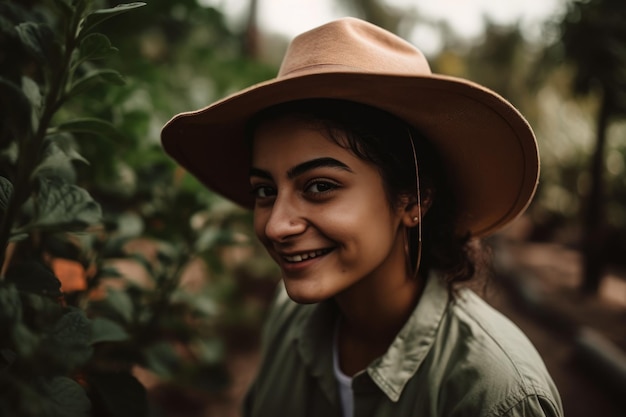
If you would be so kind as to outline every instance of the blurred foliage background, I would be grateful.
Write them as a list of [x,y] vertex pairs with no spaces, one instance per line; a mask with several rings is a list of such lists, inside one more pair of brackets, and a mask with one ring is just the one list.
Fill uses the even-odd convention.
[[[221,367],[232,350],[255,347],[258,330],[278,272],[252,237],[250,214],[212,194],[163,154],[159,141],[160,128],[173,114],[202,107],[234,91],[273,77],[289,40],[258,25],[257,15],[264,0],[249,0],[239,17],[225,16],[217,2],[190,0],[148,0],[146,5],[102,22],[98,28],[118,50],[102,59],[85,61],[77,71],[87,73],[107,68],[121,74],[124,83],[98,83],[56,108],[49,132],[80,117],[98,118],[106,126],[66,129],[68,147],[75,151],[69,164],[55,165],[71,183],[88,191],[101,208],[100,226],[79,232],[66,228],[32,232],[26,240],[6,247],[18,254],[5,259],[2,276],[18,260],[34,256],[60,280],[66,304],[85,312],[92,326],[117,326],[104,345],[92,341],[95,352],[87,363],[63,367],[67,375],[97,375],[84,383],[94,403],[101,401],[117,402],[119,394],[107,394],[112,386],[138,377],[147,388],[169,383],[168,395],[161,395],[159,401],[129,415],[157,414],[184,400],[192,414],[194,393],[219,395],[229,378]],[[626,4],[621,0],[565,1],[562,12],[545,22],[541,38],[528,38],[518,24],[503,25],[487,20],[481,37],[465,39],[445,23],[424,18],[418,6],[404,8],[389,5],[383,0],[350,0],[336,3],[345,14],[359,16],[406,37],[422,25],[440,33],[443,45],[430,59],[433,71],[468,78],[496,90],[520,109],[536,131],[542,159],[542,174],[538,194],[523,221],[523,240],[557,242],[584,252],[585,276],[581,290],[593,295],[607,266],[626,267],[626,124]],[[0,74],[23,88],[32,79],[45,91],[46,56],[39,61],[11,43],[11,29],[27,22],[44,23],[60,34],[62,5],[75,8],[82,0],[5,0],[1,1]],[[3,375],[14,369],[10,346],[3,345]],[[125,370],[123,377],[102,373],[102,361]],[[120,3],[110,0],[88,1],[93,9],[108,9]],[[3,125],[8,126],[11,102],[0,99]],[[15,410],[15,403],[4,403],[2,410]],[[3,176],[10,178],[8,165],[2,167]],[[16,382],[5,377],[0,386]],[[89,389],[101,386],[99,396]]]
[[[607,263],[623,264],[626,245],[626,148],[624,114],[626,83],[626,6],[620,0],[565,1],[563,11],[547,20],[540,37],[528,38],[519,25],[501,25],[486,19],[483,36],[466,40],[443,21],[433,21],[421,17],[419,5],[404,9],[381,0],[351,0],[337,3],[338,8],[348,14],[360,16],[408,38],[416,27],[426,26],[440,33],[443,43],[436,55],[429,57],[434,71],[469,78],[494,89],[517,106],[535,129],[542,158],[542,176],[537,196],[529,212],[532,228],[527,237],[535,240],[557,241],[587,252],[587,279],[584,290],[594,293],[602,270]],[[142,216],[150,234],[161,230],[168,238],[182,232],[180,222],[215,199],[188,176],[177,170],[163,154],[158,145],[160,126],[175,113],[201,107],[229,93],[273,76],[289,40],[269,30],[260,30],[256,17],[263,0],[249,0],[238,17],[226,16],[219,10],[202,4],[221,4],[217,2],[187,0],[183,1],[153,1],[134,16],[128,15],[110,22],[105,31],[121,51],[112,64],[128,77],[124,88],[104,88],[79,106],[115,122],[129,138],[114,149],[111,143],[93,141],[90,149],[84,150],[92,165],[81,175],[101,197],[102,202],[126,210],[136,198],[144,199],[160,187],[169,190],[166,176],[182,192],[176,197],[192,199],[176,206],[190,211],[159,219]]]

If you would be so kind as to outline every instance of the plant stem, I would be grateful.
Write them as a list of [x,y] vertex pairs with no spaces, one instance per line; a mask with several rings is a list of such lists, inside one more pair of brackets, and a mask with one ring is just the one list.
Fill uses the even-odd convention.
[[[40,161],[43,145],[50,124],[62,100],[63,91],[68,79],[67,74],[69,70],[73,53],[76,46],[77,30],[81,17],[79,13],[75,13],[69,21],[69,27],[66,32],[64,53],[61,64],[50,80],[50,87],[47,92],[42,114],[39,120],[36,133],[29,132],[22,140],[18,140],[18,155],[15,178],[13,182],[13,189],[5,212],[0,225],[0,270],[5,272],[7,264],[11,261],[7,257],[7,250],[13,226],[20,209],[32,193],[31,177]],[[0,280],[5,279],[2,273]]]

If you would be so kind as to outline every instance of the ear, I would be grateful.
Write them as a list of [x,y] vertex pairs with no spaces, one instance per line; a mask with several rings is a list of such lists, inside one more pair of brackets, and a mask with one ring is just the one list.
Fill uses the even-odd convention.
[[421,198],[420,205],[417,204],[416,197],[413,195],[405,195],[401,197],[402,217],[402,222],[406,228],[416,227],[427,212],[432,204],[432,194],[430,190],[425,190]]

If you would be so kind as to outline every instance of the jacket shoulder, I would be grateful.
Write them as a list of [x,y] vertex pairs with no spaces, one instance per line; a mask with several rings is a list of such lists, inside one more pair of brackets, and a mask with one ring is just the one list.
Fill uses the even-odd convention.
[[562,416],[560,397],[540,355],[525,334],[511,321],[470,290],[463,290],[451,304],[439,330],[437,356],[444,358],[455,365],[446,367],[447,371],[441,377],[441,392],[462,398],[447,398],[454,404],[469,406],[472,402],[481,407],[480,415],[493,416],[515,416],[519,415],[536,416]]

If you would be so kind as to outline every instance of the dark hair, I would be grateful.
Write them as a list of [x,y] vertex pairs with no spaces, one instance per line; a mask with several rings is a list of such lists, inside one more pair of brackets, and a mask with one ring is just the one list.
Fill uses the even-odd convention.
[[[471,279],[476,269],[475,250],[469,246],[469,236],[457,236],[456,231],[457,206],[447,178],[443,163],[435,147],[415,128],[397,117],[377,108],[355,102],[333,99],[309,99],[280,104],[259,112],[248,122],[246,136],[251,140],[254,132],[260,123],[286,115],[298,118],[323,132],[325,136],[339,145],[352,151],[356,156],[375,165],[381,174],[390,206],[395,207],[409,196],[415,202],[417,188],[415,166],[410,140],[413,140],[417,157],[422,202],[427,196],[433,202],[423,218],[422,229],[422,256],[419,269],[424,276],[432,269],[442,271],[450,289],[454,283]],[[412,265],[416,263],[417,249],[417,228],[411,228],[409,240]]]

